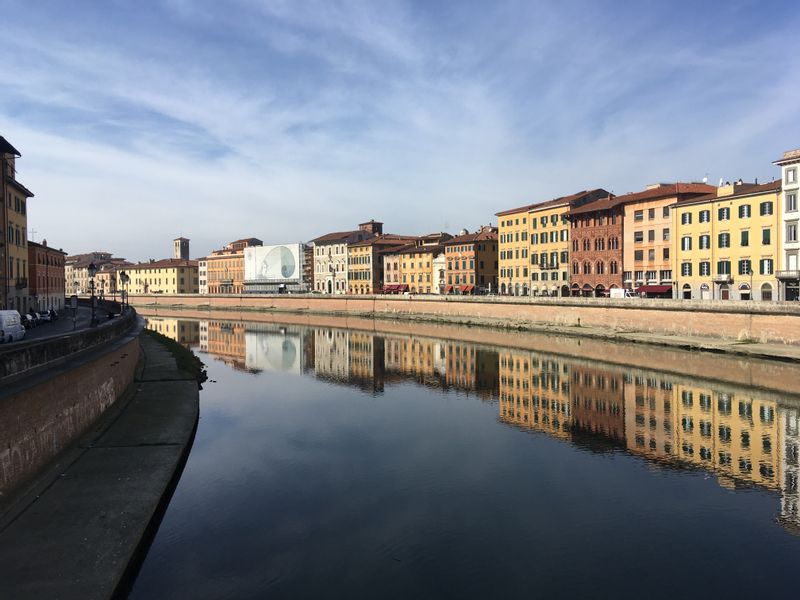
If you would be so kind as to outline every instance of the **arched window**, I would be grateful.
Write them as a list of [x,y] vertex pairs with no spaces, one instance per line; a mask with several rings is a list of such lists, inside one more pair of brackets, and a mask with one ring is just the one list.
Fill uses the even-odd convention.
[[605,240],[602,238],[597,238],[595,241],[595,250],[598,251],[604,251],[605,249]]
[[609,265],[609,273],[612,274],[618,274],[618,265],[617,261],[611,261]]
[[596,263],[596,274],[604,274],[605,272],[604,264],[601,260]]
[[578,240],[573,240],[572,245],[572,250],[575,252],[577,252],[579,247]]
[[583,264],[583,274],[591,274],[591,266],[590,262],[586,261]]
[[589,239],[588,238],[583,240],[583,250],[585,251],[589,251],[591,248],[591,243]]
[[574,261],[572,265],[572,274],[576,275],[579,274],[579,265],[577,261]]

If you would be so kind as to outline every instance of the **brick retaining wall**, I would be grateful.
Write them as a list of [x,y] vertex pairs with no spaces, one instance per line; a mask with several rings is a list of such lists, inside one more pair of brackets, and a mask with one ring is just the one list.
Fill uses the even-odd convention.
[[431,318],[456,322],[471,321],[476,323],[501,321],[511,327],[524,327],[536,324],[599,327],[618,332],[622,331],[796,344],[800,344],[800,304],[781,302],[690,301],[651,299],[543,298],[399,296],[346,296],[336,297],[313,295],[217,295],[149,295],[129,297],[131,305],[145,307],[166,307],[303,312],[323,314],[391,316]]

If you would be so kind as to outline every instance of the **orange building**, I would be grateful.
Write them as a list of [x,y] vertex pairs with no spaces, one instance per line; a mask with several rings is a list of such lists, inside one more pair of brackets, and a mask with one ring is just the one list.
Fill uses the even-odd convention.
[[624,205],[623,228],[623,286],[629,289],[637,289],[649,295],[672,297],[673,274],[671,250],[673,246],[672,219],[669,205],[716,192],[716,188],[702,183],[681,183],[667,184],[661,183],[648,186],[644,191],[617,196],[616,201]]
[[415,237],[392,234],[383,234],[358,242],[349,244],[347,248],[348,256],[348,293],[360,295],[380,293],[384,287],[384,254],[415,241]]
[[445,242],[446,279],[445,294],[452,293],[470,294],[479,293],[496,292],[498,283],[498,235],[496,227],[484,226],[475,233],[463,233]]
[[206,259],[207,286],[209,294],[241,294],[244,290],[244,248],[263,245],[262,241],[256,238],[246,238],[229,243],[222,249],[213,251]]

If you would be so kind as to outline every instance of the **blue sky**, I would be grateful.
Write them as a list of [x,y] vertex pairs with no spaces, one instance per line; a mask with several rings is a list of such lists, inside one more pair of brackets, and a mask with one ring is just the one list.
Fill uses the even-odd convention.
[[74,253],[101,248],[132,259],[168,256],[174,236],[192,238],[192,254],[199,257],[233,239],[254,236],[270,243],[302,241],[373,218],[386,222],[386,231],[415,234],[495,223],[495,211],[599,186],[621,194],[657,181],[774,178],[778,172],[770,162],[800,142],[800,55],[795,49],[800,13],[795,2],[623,2],[393,2],[207,0],[0,2],[3,16],[0,109],[0,132],[22,152],[17,177],[36,193],[28,213],[36,238]]

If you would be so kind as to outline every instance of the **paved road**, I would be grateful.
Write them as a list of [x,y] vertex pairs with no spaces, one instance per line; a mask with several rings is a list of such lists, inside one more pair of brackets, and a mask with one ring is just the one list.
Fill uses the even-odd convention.
[[[77,329],[83,329],[90,326],[91,318],[91,309],[88,307],[78,307],[77,312],[75,325],[73,326],[72,311],[67,308],[60,312],[60,317],[57,321],[40,323],[37,327],[27,330],[25,338],[22,342],[15,342],[15,344],[57,336],[73,331],[73,327]],[[106,310],[98,309],[97,314],[100,323],[106,320],[107,314]]]

